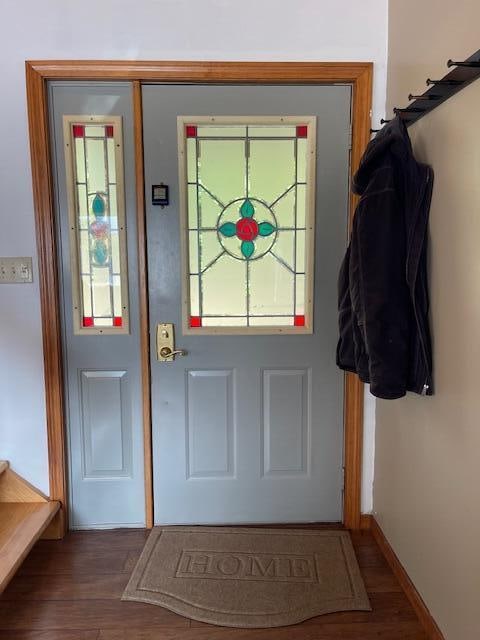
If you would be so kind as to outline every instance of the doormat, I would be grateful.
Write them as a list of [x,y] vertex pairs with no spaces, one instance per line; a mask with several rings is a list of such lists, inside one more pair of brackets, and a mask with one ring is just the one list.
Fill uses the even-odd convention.
[[310,530],[172,526],[153,529],[121,599],[145,602],[160,606],[192,619],[221,626],[268,628],[294,624],[318,615],[347,610],[371,610],[349,535],[347,531],[316,531]]

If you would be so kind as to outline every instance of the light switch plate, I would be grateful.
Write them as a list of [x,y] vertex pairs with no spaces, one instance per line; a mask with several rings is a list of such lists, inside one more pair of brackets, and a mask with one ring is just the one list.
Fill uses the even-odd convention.
[[32,282],[33,278],[32,261],[32,257],[0,257],[0,284],[10,284],[27,283]]

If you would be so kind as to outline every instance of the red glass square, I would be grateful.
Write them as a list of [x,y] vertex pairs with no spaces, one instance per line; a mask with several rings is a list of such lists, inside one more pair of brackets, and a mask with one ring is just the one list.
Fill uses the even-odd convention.
[[113,138],[114,134],[114,129],[113,125],[106,125],[105,128],[105,133],[106,137],[111,138]]
[[113,320],[113,326],[117,327],[121,327],[122,325],[122,317],[114,317]]
[[300,125],[296,126],[296,136],[299,138],[307,138],[308,132],[308,126],[306,125]]
[[202,325],[202,321],[201,317],[197,316],[191,316],[190,319],[190,327],[201,327]]
[[89,327],[94,325],[93,318],[94,317],[83,317],[83,326],[85,327]]
[[295,315],[294,318],[294,326],[305,326],[305,316],[303,315]]
[[73,125],[72,129],[73,131],[73,137],[76,138],[83,138],[84,136],[84,126],[82,125]]
[[197,137],[197,126],[195,125],[186,125],[186,137],[188,138],[192,138]]

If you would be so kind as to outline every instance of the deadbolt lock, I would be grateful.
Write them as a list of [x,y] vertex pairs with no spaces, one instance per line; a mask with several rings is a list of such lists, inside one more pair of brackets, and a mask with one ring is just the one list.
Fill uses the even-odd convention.
[[162,323],[157,325],[156,343],[157,349],[157,359],[161,362],[173,362],[176,355],[185,356],[187,352],[181,349],[175,350],[174,331],[174,327],[172,323]]

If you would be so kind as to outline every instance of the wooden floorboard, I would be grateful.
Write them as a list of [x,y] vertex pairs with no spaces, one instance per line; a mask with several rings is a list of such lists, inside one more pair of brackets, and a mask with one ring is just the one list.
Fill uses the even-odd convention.
[[142,530],[116,530],[118,531],[69,533],[63,541],[39,541],[0,599],[0,640],[340,640],[427,640],[415,613],[369,532],[356,533],[351,536],[372,606],[372,612],[353,611],[336,613],[317,617],[298,625],[274,629],[234,629],[217,627],[189,620],[159,607],[141,603],[120,601],[120,597],[149,533]]

